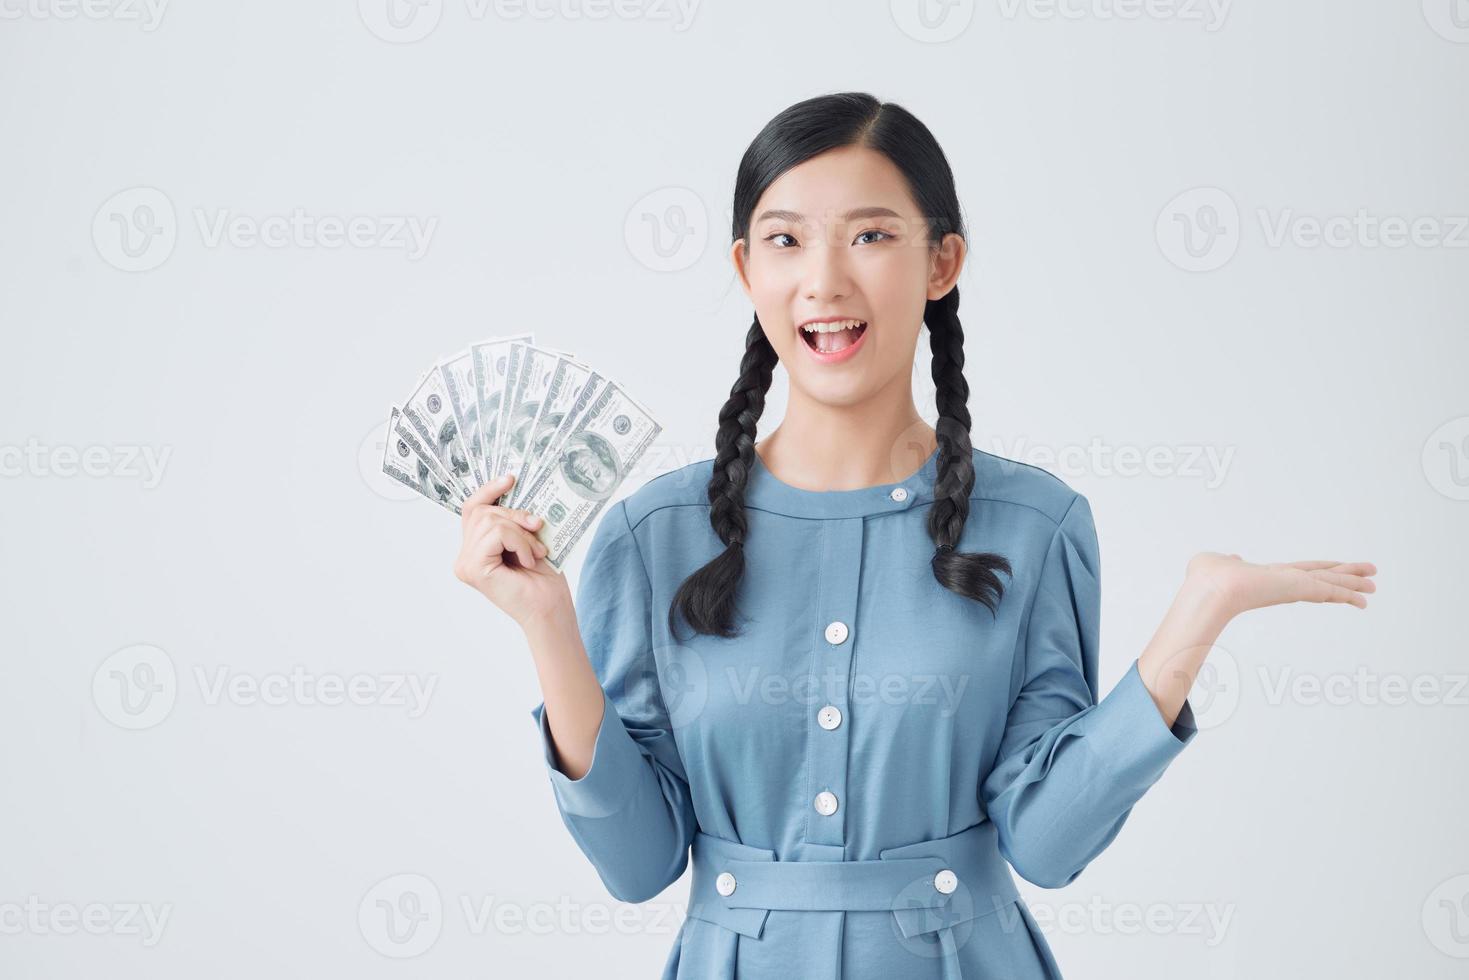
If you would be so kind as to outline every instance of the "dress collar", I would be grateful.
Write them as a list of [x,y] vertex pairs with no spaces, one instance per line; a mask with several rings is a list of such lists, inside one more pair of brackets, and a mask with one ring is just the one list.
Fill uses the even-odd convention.
[[753,453],[754,461],[745,491],[745,503],[751,507],[799,518],[832,519],[873,516],[905,510],[932,501],[939,451],[937,447],[920,468],[900,481],[852,490],[817,491],[797,488],[781,481],[768,470],[758,453]]

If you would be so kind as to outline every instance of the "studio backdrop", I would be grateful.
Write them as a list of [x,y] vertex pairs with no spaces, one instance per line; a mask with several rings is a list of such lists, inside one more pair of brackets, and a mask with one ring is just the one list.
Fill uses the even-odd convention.
[[[1015,882],[1067,978],[1461,977],[1469,966],[1469,836],[1464,835],[1469,688],[1461,614],[1469,540],[1469,126],[1469,8],[1460,0],[1384,4],[1232,0],[737,3],[708,0],[376,0],[226,5],[186,0],[0,0],[0,599],[5,610],[0,671],[0,975],[8,978],[657,977],[687,916],[689,874],[641,904],[614,899],[560,819],[532,710],[543,698],[523,630],[453,574],[462,531],[454,507],[424,499],[444,477],[405,448],[399,480],[384,470],[404,438],[390,423],[412,403],[452,407],[474,370],[419,392],[430,369],[485,342],[528,336],[613,380],[629,398],[608,439],[649,435],[611,500],[715,455],[720,411],[738,377],[753,310],[730,261],[734,180],[741,155],[764,123],[795,102],[829,92],[867,92],[919,116],[947,153],[968,228],[962,312],[973,448],[1052,473],[1089,500],[1100,547],[1100,693],[1123,681],[1200,550],[1261,561],[1371,559],[1380,591],[1362,608],[1292,604],[1255,612],[1225,628],[1189,696],[1199,732],[1084,873],[1060,889]],[[914,404],[930,426],[938,420],[928,330],[920,332],[912,376]],[[786,414],[790,376],[776,368],[759,428],[763,438]],[[574,586],[604,507],[561,558]],[[577,478],[602,478],[590,454]]]

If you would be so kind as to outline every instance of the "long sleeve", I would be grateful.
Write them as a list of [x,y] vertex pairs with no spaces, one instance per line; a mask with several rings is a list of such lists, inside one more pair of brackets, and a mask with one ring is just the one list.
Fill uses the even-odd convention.
[[591,664],[603,689],[605,705],[590,769],[575,781],[556,768],[554,748],[542,701],[530,712],[539,728],[545,762],[563,822],[613,897],[626,902],[647,902],[680,877],[687,865],[696,823],[689,787],[660,690],[653,650],[650,582],[622,500],[609,507],[594,531],[578,583],[576,605],[579,628]]
[[1024,679],[1010,710],[994,767],[981,786],[981,800],[997,828],[1000,851],[1022,877],[1040,887],[1055,888],[1069,884],[1116,837],[1135,804],[1197,733],[1192,706],[1185,700],[1174,724],[1168,727],[1139,676],[1137,660],[1106,697],[1096,701],[1100,605],[1099,552],[1091,510],[1086,498],[1078,493],[1056,529],[1046,555],[1024,639]]

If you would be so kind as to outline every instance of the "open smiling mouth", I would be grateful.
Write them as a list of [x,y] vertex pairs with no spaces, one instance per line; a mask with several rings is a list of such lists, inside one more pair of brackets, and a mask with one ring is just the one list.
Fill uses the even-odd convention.
[[854,346],[867,329],[866,321],[855,319],[807,324],[799,329],[802,339],[811,350],[823,354],[835,354]]

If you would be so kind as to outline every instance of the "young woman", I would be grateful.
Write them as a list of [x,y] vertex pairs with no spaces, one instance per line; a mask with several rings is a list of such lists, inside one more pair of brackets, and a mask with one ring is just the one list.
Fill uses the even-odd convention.
[[[1366,604],[1374,565],[1317,561],[1262,565],[1210,551],[1194,556],[1156,634],[1106,697],[1098,700],[1099,553],[1089,501],[1048,472],[972,448],[957,285],[967,246],[951,169],[929,130],[900,106],[849,92],[809,99],[784,110],[761,131],[742,158],[735,187],[732,261],[755,310],[738,376],[719,418],[715,456],[657,477],[607,509],[591,539],[576,594],[544,561],[539,517],[490,504],[510,487],[509,476],[487,483],[465,506],[456,574],[520,623],[532,651],[544,698],[533,710],[562,821],[617,900],[649,901],[693,866],[688,910],[663,978],[1054,979],[1061,975],[1007,868],[1042,888],[1066,886],[1115,838],[1134,805],[1197,733],[1187,694],[1220,629],[1245,610],[1296,601]],[[939,420],[931,428],[915,410],[910,379],[921,325],[928,326]],[[777,430],[756,442],[765,395],[778,362],[789,372],[789,409]]]

